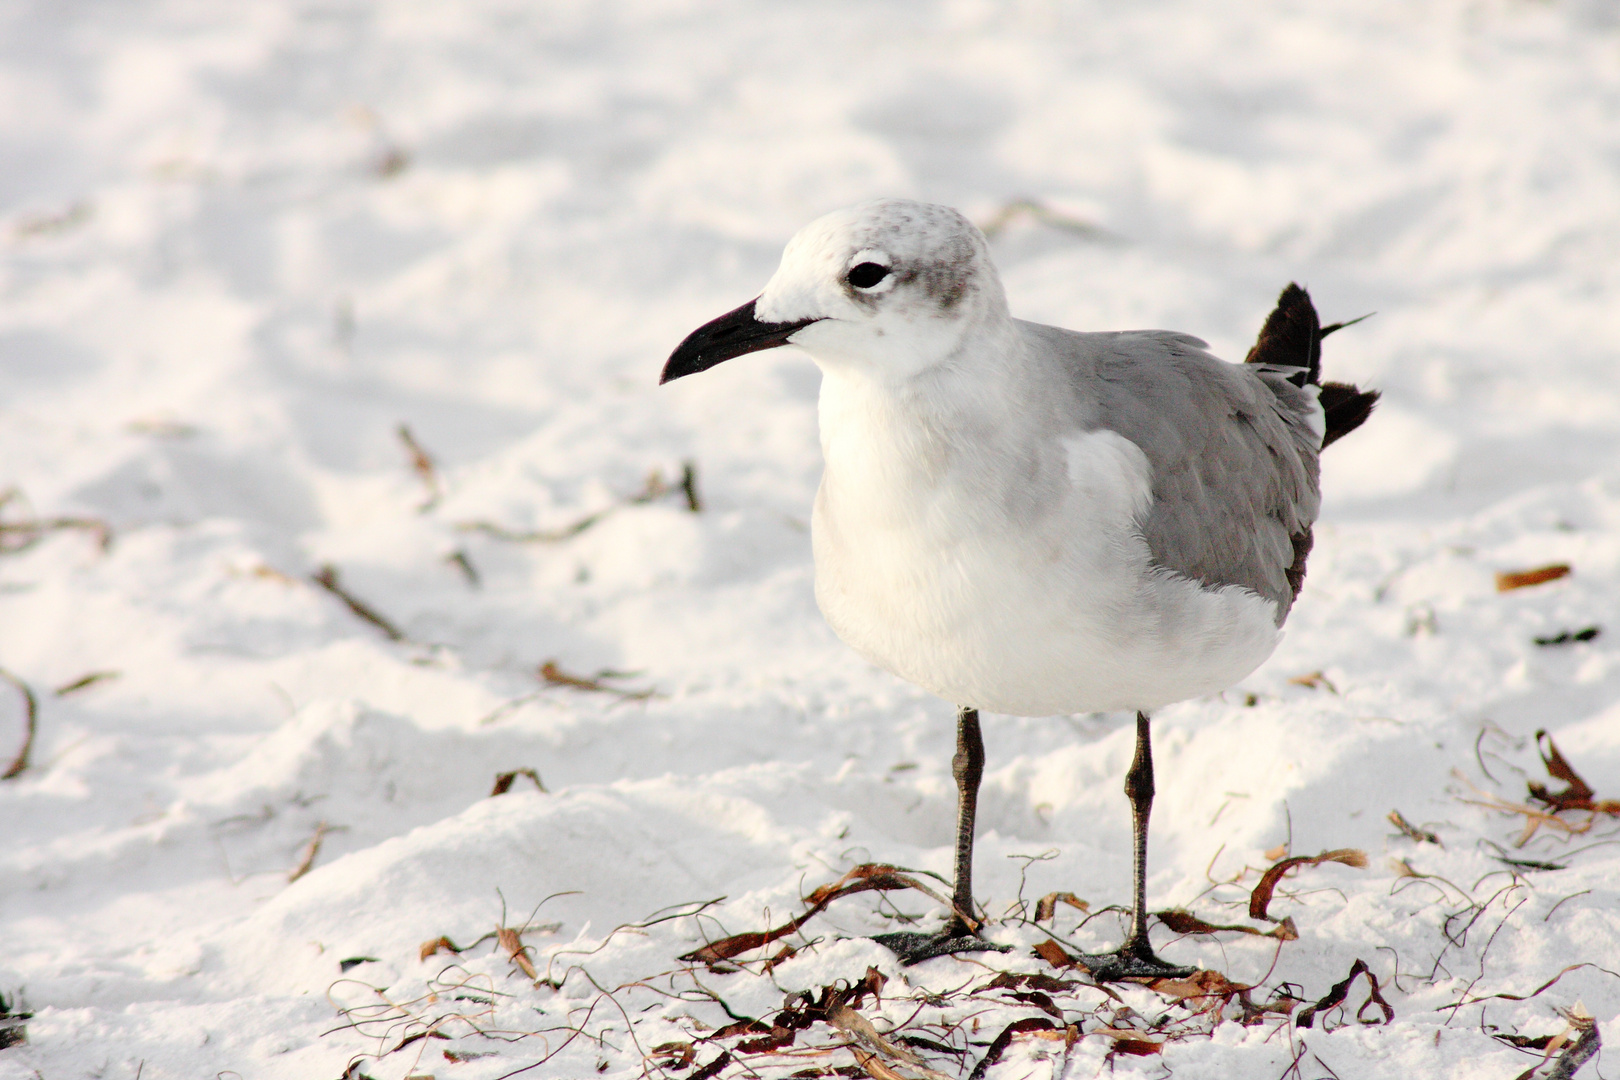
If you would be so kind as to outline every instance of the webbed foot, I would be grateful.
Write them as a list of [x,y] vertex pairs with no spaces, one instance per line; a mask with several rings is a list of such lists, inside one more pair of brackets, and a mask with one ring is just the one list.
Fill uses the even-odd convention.
[[1146,945],[1135,947],[1129,942],[1115,951],[1099,954],[1082,954],[1080,958],[1097,981],[1119,981],[1129,979],[1185,978],[1194,974],[1198,968],[1172,964],[1161,959]]
[[934,935],[906,931],[872,935],[872,940],[894,952],[904,966],[911,966],[935,957],[962,953],[991,951],[1008,953],[1013,947],[989,942],[959,922],[954,921]]

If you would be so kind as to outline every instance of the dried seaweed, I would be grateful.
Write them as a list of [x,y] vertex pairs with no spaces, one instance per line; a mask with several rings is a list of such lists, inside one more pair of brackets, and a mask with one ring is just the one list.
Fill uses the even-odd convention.
[[522,943],[520,932],[516,929],[500,925],[496,931],[497,940],[501,948],[505,950],[512,962],[518,966],[531,980],[538,980],[539,976],[528,954],[530,949]]
[[[949,901],[901,868],[884,864],[862,864],[852,869],[836,882],[816,888],[804,901],[811,905],[804,913],[771,930],[732,935],[680,956],[681,961],[703,963],[712,965],[773,942],[796,931],[835,900],[861,892],[875,890],[916,889],[949,906]],[[968,924],[976,926],[979,921],[975,919]]]
[[1052,920],[1055,916],[1057,905],[1062,903],[1084,912],[1089,912],[1090,908],[1087,902],[1077,897],[1071,892],[1051,892],[1042,897],[1037,903],[1034,921],[1039,922]]
[[1561,579],[1573,573],[1570,564],[1559,563],[1527,570],[1498,572],[1495,577],[1496,588],[1498,592],[1506,592]]
[[1161,923],[1174,932],[1181,934],[1206,934],[1220,932],[1236,932],[1250,935],[1268,937],[1283,941],[1297,940],[1299,935],[1292,918],[1286,918],[1269,931],[1263,931],[1249,926],[1216,924],[1209,923],[1182,909],[1172,909],[1154,913]]
[[1266,870],[1251,894],[1249,906],[1249,917],[1258,920],[1264,919],[1276,922],[1267,913],[1275,888],[1285,874],[1300,866],[1312,866],[1327,862],[1333,862],[1357,868],[1363,868],[1368,864],[1365,853],[1356,849],[1336,849],[1313,856],[1298,856],[1282,859]]
[[[1324,997],[1299,1012],[1295,1020],[1296,1026],[1306,1028],[1313,1026],[1316,1015],[1343,1004],[1348,996],[1349,987],[1358,975],[1364,976],[1369,985],[1369,997],[1355,1013],[1356,1020],[1364,1025],[1388,1024],[1394,1020],[1394,1010],[1382,997],[1378,980],[1364,961],[1357,958],[1345,979],[1334,985]],[[1383,1021],[1365,1019],[1366,1011],[1375,1005],[1383,1014]]]
[[499,796],[508,793],[517,777],[524,776],[532,780],[539,792],[544,793],[549,793],[536,770],[526,767],[497,774],[489,797]]
[[[1574,810],[1613,815],[1620,814],[1620,800],[1594,800],[1595,792],[1564,758],[1546,730],[1542,729],[1535,733],[1536,744],[1549,776],[1565,782],[1567,786],[1561,791],[1551,792],[1546,785],[1534,782],[1528,782],[1529,797],[1550,807],[1553,813]],[[1544,738],[1547,746],[1542,748]]]
[[572,539],[596,525],[619,509],[653,502],[674,492],[680,492],[691,512],[701,512],[703,505],[697,489],[695,462],[683,462],[681,479],[673,485],[667,482],[660,471],[655,470],[649,474],[641,491],[618,500],[604,508],[585,515],[565,525],[550,529],[516,529],[486,520],[471,520],[456,523],[454,527],[460,531],[479,533],[501,541],[517,543],[557,543]]

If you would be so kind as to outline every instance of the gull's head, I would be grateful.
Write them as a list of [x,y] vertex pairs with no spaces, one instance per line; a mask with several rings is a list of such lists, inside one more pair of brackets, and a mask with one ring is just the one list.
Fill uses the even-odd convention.
[[835,211],[807,225],[786,245],[780,266],[758,298],[696,330],[670,356],[660,382],[699,372],[730,358],[789,343],[805,348],[820,364],[865,366],[881,377],[905,378],[951,358],[971,333],[1007,320],[1004,295],[983,234],[960,213],[948,207],[886,198]]

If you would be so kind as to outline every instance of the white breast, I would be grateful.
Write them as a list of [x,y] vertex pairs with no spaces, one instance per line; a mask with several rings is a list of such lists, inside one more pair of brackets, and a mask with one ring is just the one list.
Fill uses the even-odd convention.
[[998,423],[993,400],[934,416],[939,403],[903,399],[859,376],[825,368],[820,410],[825,470],[813,517],[817,603],[841,639],[878,665],[959,705],[1023,715],[1148,708],[1225,689],[1267,658],[1279,638],[1272,603],[1243,588],[1210,590],[1177,575],[1155,570],[1136,525],[1151,503],[1151,468],[1139,448],[1113,431],[1050,432],[1044,445],[1009,445],[1004,433],[1031,426]]

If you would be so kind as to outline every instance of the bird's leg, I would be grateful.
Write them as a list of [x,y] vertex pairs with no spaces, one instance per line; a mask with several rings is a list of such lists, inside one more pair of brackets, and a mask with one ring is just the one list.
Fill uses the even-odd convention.
[[1144,713],[1138,712],[1136,720],[1136,747],[1132,765],[1126,775],[1124,789],[1132,807],[1133,831],[1133,908],[1130,932],[1121,950],[1145,958],[1153,956],[1147,929],[1145,886],[1148,829],[1152,803],[1156,791],[1151,750],[1150,718]]
[[1125,778],[1124,790],[1132,806],[1133,830],[1133,901],[1131,927],[1125,942],[1115,952],[1086,958],[1095,976],[1104,980],[1137,977],[1179,977],[1191,974],[1194,969],[1170,964],[1158,958],[1153,951],[1148,934],[1145,889],[1148,824],[1155,791],[1149,716],[1139,711],[1136,720],[1136,744],[1134,760]]
[[944,928],[935,935],[901,932],[877,935],[873,939],[896,953],[907,966],[933,957],[961,952],[994,950],[1005,951],[1010,947],[991,944],[978,935],[979,920],[975,917],[972,890],[972,862],[977,796],[983,771],[984,753],[977,709],[962,706],[958,714],[957,748],[952,760],[952,771],[958,787],[958,806],[953,893],[953,911]]

